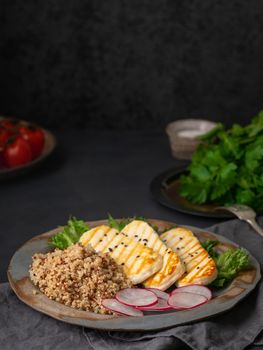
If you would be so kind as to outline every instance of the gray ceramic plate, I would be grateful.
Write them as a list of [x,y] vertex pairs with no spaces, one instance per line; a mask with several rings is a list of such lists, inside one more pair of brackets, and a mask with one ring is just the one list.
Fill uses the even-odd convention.
[[[44,133],[45,138],[45,142],[43,150],[40,156],[35,159],[29,163],[17,167],[11,168],[0,168],[0,180],[10,179],[11,178],[16,177],[25,173],[32,170],[33,169],[43,162],[54,150],[56,146],[56,139],[54,135],[49,131],[40,127]],[[20,120],[18,121],[23,125],[28,126],[32,125],[32,124],[26,121]],[[4,117],[0,117],[1,120]]]
[[[37,252],[48,252],[50,249],[47,244],[48,238],[58,232],[59,228],[35,237],[24,244],[14,255],[11,260],[8,271],[8,278],[11,286],[18,298],[31,307],[56,319],[69,323],[91,328],[109,330],[140,331],[146,331],[166,328],[204,319],[229,310],[253,290],[260,279],[260,267],[255,258],[251,255],[252,269],[243,272],[226,288],[213,294],[213,299],[207,303],[201,306],[191,310],[181,311],[172,311],[148,313],[143,317],[132,317],[101,315],[68,307],[49,299],[39,291],[36,295],[32,292],[38,289],[30,282],[28,271],[32,255]],[[235,248],[237,245],[223,237],[194,227],[189,227],[201,241],[209,238],[216,239],[220,241],[219,249]],[[157,220],[148,220],[162,229],[174,224],[175,223]],[[106,223],[106,221],[97,221],[89,223],[91,227]]]

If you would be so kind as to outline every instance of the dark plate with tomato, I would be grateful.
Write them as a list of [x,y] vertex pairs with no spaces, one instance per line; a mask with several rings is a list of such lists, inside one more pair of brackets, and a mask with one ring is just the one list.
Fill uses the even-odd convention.
[[56,140],[53,134],[49,131],[34,124],[21,120],[14,119],[12,118],[0,117],[0,180],[10,178],[14,176],[20,175],[36,167],[52,153],[56,145]]

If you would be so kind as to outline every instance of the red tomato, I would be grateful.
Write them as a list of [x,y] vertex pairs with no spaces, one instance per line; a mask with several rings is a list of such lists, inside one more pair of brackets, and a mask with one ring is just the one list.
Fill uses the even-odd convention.
[[7,145],[3,152],[4,164],[8,167],[15,167],[30,162],[32,159],[32,154],[30,146],[27,141],[26,141],[21,137],[17,137],[14,141]]
[[5,162],[4,158],[3,153],[4,152],[0,151],[0,168],[5,166]]
[[11,136],[11,133],[5,129],[1,128],[3,129],[0,128],[0,149],[4,148],[6,145],[8,141]]
[[28,142],[31,148],[32,154],[32,158],[34,159],[38,157],[41,153],[43,149],[44,145],[45,139],[43,131],[40,128],[23,126],[19,128],[19,132],[22,137]]
[[17,126],[18,122],[18,121],[14,119],[10,119],[6,118],[7,119],[1,119],[0,122],[0,126],[8,130],[12,130],[13,129]]

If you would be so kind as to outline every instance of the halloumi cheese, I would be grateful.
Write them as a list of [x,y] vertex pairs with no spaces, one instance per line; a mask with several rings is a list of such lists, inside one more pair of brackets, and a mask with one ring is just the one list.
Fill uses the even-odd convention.
[[177,286],[182,286],[190,284],[197,284],[206,285],[212,282],[217,276],[217,270],[216,265],[213,259],[209,256],[208,252],[204,249],[199,241],[189,229],[179,227],[170,230],[162,234],[161,237],[162,241],[175,252],[179,255],[184,264],[186,269],[186,273],[177,281]]
[[108,253],[116,262],[118,264],[123,266],[124,272],[134,285],[140,283],[154,274],[162,268],[162,257],[151,249],[130,238],[126,237],[123,233],[118,232],[117,230],[104,225],[94,228],[84,233],[80,238],[79,242],[84,246],[91,245],[97,252]]
[[185,271],[184,265],[182,263],[179,257],[161,241],[158,234],[154,230],[147,222],[139,220],[135,220],[125,226],[122,232],[132,239],[135,239],[141,243],[145,246],[152,249],[163,257],[163,265],[160,271],[159,271],[154,275],[143,282],[143,285],[146,287],[157,288],[161,290],[165,290],[170,287],[173,283],[181,277]]

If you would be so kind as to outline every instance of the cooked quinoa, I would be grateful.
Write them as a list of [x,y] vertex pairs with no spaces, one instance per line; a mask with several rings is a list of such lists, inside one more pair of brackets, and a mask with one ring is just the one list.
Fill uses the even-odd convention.
[[44,254],[40,253],[36,254],[32,257],[32,264],[29,271],[32,282],[49,298],[56,301],[75,308],[104,314],[109,313],[101,304],[103,299],[108,298],[112,298],[120,289],[131,286],[131,282],[126,277],[121,266],[117,265],[115,261],[107,254],[97,253],[89,246],[85,248],[79,244],[75,244],[64,250],[55,249],[57,250]]

